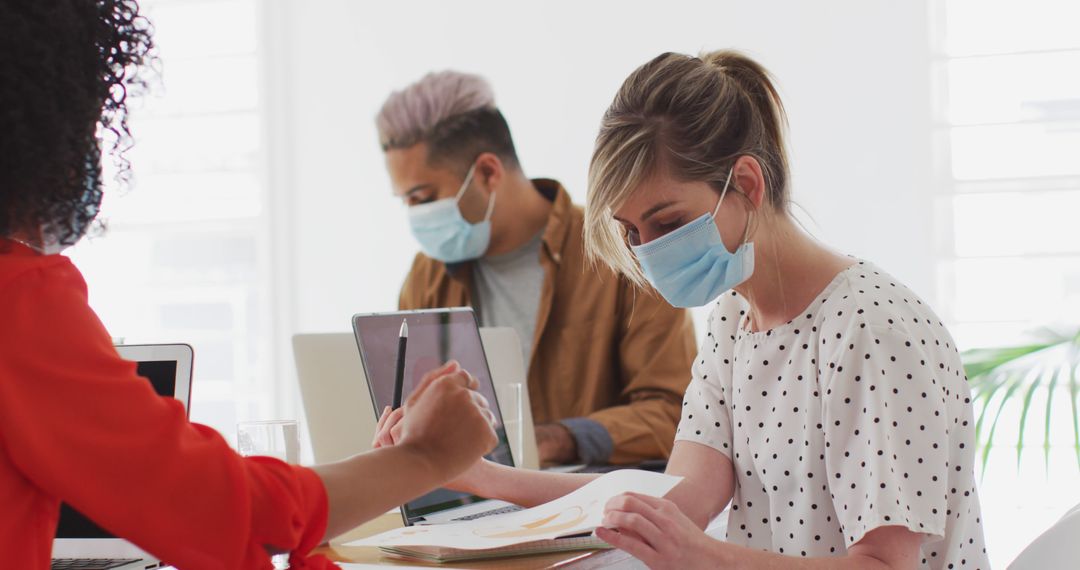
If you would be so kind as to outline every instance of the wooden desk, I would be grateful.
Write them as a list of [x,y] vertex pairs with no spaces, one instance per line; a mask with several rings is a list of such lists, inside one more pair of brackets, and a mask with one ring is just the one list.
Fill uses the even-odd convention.
[[537,570],[555,568],[584,568],[597,567],[585,561],[599,559],[594,554],[608,554],[601,551],[586,551],[468,562],[436,564],[419,561],[401,561],[383,557],[377,548],[343,546],[349,542],[402,526],[401,516],[395,513],[384,515],[332,541],[330,545],[315,549],[314,554],[323,554],[337,562],[347,562],[397,566],[430,567],[452,569],[477,569]]

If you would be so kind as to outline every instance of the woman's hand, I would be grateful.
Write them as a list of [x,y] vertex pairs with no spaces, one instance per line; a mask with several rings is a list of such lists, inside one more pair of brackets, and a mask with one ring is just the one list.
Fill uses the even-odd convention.
[[[402,420],[405,414],[406,406],[404,405],[393,411],[389,405],[385,407],[378,421],[375,435],[372,442],[372,449],[394,446],[400,440],[403,427]],[[435,380],[444,376],[459,373],[465,374],[471,384],[467,387],[475,389],[475,381],[468,372],[464,371],[456,361],[449,361],[439,368],[430,371],[424,375],[415,393]],[[475,393],[478,403],[482,402],[483,408],[487,410],[487,402],[480,393]]]
[[[393,411],[388,405],[380,417],[372,444],[373,448],[391,447],[401,442],[408,416],[412,411],[412,406],[406,405]],[[445,487],[457,491],[475,493],[487,476],[488,463],[481,458],[475,462],[456,478],[446,483]],[[453,360],[443,366],[425,374],[420,384],[421,388],[446,376],[465,374],[471,380],[470,389],[476,389],[476,381]],[[486,399],[476,391],[471,393],[475,404],[490,415]],[[457,414],[453,411],[451,417]]]
[[389,447],[359,454],[338,462],[312,467],[326,490],[329,511],[325,538],[331,538],[383,513],[392,506],[401,504],[441,486],[447,481],[459,476],[495,447],[497,439],[493,426],[495,418],[483,396],[476,392],[478,382],[454,362],[426,376],[404,403],[404,412],[390,425],[389,416],[383,423]]
[[479,386],[478,381],[455,362],[451,362],[441,368],[427,374],[403,405],[404,411],[400,420],[390,427],[390,437],[395,447],[414,449],[430,462],[432,469],[450,479],[459,476],[494,448],[498,441],[494,430],[495,418],[485,397],[476,391]]
[[626,493],[610,499],[605,508],[605,515],[601,527],[596,529],[596,535],[607,543],[636,557],[652,569],[674,569],[685,570],[722,567],[719,557],[720,542],[708,536],[686,516],[671,501],[633,493]]
[[404,407],[392,410],[390,406],[386,406],[383,411],[379,419],[372,444],[373,449],[393,446],[400,437],[401,429],[401,420],[404,414]]

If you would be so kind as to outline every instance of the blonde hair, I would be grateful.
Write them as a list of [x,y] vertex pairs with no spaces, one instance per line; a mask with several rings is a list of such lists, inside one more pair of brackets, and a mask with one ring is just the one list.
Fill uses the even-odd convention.
[[640,286],[648,283],[627,244],[625,232],[612,215],[644,181],[662,172],[680,181],[709,183],[718,193],[738,157],[751,156],[759,162],[764,176],[767,202],[778,211],[789,207],[789,168],[785,142],[786,114],[768,70],[738,51],[720,50],[695,57],[667,52],[638,68],[623,83],[603,118],[589,169],[585,227],[585,246],[590,261],[606,264]]

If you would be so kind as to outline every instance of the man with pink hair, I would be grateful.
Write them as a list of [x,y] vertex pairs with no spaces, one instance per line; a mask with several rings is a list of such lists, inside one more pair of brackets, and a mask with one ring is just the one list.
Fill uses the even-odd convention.
[[692,321],[686,311],[672,308],[651,291],[640,290],[612,272],[586,263],[583,242],[583,213],[557,181],[527,178],[522,168],[506,121],[496,106],[491,86],[480,76],[450,71],[433,73],[389,97],[375,120],[395,195],[407,204],[410,229],[421,247],[399,297],[401,309],[473,306],[482,326],[509,326],[517,330],[528,371],[528,387],[542,463],[626,464],[669,456],[695,350]]

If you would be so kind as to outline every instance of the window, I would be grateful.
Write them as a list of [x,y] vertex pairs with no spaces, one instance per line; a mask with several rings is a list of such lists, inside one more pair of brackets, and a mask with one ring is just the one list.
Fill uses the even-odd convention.
[[940,303],[961,346],[971,347],[1007,344],[1019,340],[1024,331],[1071,316],[1074,325],[1080,312],[1080,236],[1075,229],[1080,217],[1080,38],[1073,25],[1080,20],[1080,4],[1063,0],[1040,0],[1033,2],[950,0],[945,4],[944,44],[937,60],[944,79],[938,127],[943,149],[940,160],[942,241],[940,254]]
[[[1080,19],[1080,3],[1067,0],[1010,1],[1006,0],[950,0],[932,3],[939,24],[934,65],[939,87],[936,123],[939,245],[939,304],[960,346],[967,348],[1008,345],[1024,340],[1025,332],[1046,325],[1080,326],[1080,214],[1080,39],[1075,25]],[[994,446],[980,488],[989,553],[995,567],[1004,567],[1032,540],[1080,500],[1068,397],[1056,397],[1050,419],[1046,420],[1046,387],[1035,393],[1028,424],[1040,427],[1025,430],[1023,461],[1018,461],[1015,447],[1020,405],[1008,405],[994,437]],[[1043,462],[1043,420],[1052,422],[1049,462]]]
[[192,419],[216,428],[232,443],[236,421],[271,414],[275,391],[267,228],[256,4],[255,0],[149,0],[142,2],[143,12],[155,26],[161,69],[160,80],[146,96],[130,101],[130,122],[136,144],[128,153],[135,177],[131,191],[121,194],[107,190],[102,214],[109,227],[105,236],[85,240],[68,253],[87,278],[91,303],[113,335],[127,342],[189,342],[195,349]]

